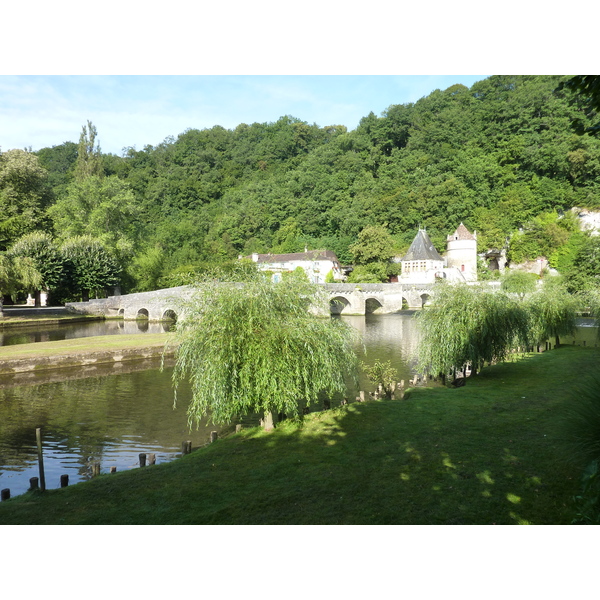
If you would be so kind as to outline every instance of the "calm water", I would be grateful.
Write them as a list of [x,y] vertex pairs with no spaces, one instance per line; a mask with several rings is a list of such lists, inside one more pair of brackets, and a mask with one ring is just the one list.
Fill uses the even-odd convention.
[[[33,383],[26,378],[0,377],[0,489],[9,488],[13,497],[28,490],[30,477],[39,477],[35,431],[38,426],[42,431],[46,488],[59,488],[61,474],[68,474],[70,484],[91,478],[93,463],[101,463],[101,473],[109,472],[112,465],[119,471],[137,468],[139,452],[156,453],[157,462],[171,461],[180,453],[182,441],[191,440],[194,448],[206,444],[212,430],[224,434],[234,429],[234,425],[221,428],[203,423],[199,430],[190,431],[187,424],[186,410],[190,395],[187,387],[179,391],[177,408],[173,410],[172,367],[160,372],[158,360],[132,365],[119,365],[112,367],[55,371],[46,375],[37,375]],[[360,350],[361,360],[372,365],[376,359],[391,360],[398,373],[398,380],[410,378],[418,343],[418,333],[410,312],[400,315],[339,317],[360,332],[364,345]],[[69,337],[139,331],[138,324],[113,321],[64,326],[60,334]],[[8,343],[25,343],[25,332],[18,332]],[[46,331],[38,336],[40,340],[65,338],[52,338],[53,331]],[[362,377],[359,389],[372,390],[372,386]],[[145,323],[149,331],[160,331],[162,326]],[[257,418],[248,417],[243,424],[258,425]]]
[[0,329],[0,346],[5,346],[29,343],[61,340],[94,336],[145,333],[158,333],[166,331],[171,327],[171,323],[150,323],[144,320],[136,321],[108,320],[110,321],[99,321],[54,325],[42,327],[20,327],[7,330]]

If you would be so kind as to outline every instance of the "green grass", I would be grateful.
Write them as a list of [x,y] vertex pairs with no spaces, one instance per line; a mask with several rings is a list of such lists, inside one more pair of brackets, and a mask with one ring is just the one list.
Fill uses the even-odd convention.
[[270,433],[250,428],[172,462],[99,477],[64,489],[27,493],[0,504],[0,524],[494,524],[568,524],[574,516],[572,497],[579,489],[580,468],[569,464],[561,440],[561,424],[574,385],[599,366],[600,350],[569,346],[548,353],[528,355],[523,360],[487,368],[462,389],[420,388],[412,390],[407,399],[359,403],[309,415],[302,425],[286,422]]
[[168,338],[168,334],[160,333],[156,334],[131,334],[96,336],[55,341],[4,346],[0,347],[0,360],[28,358],[35,359],[49,356],[54,357],[84,353],[106,351],[116,351],[137,348],[163,347]]

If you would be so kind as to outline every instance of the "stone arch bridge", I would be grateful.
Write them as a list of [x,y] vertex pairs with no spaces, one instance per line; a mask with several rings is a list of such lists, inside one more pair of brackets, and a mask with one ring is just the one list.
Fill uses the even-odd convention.
[[[363,315],[368,314],[385,314],[396,313],[403,309],[421,308],[427,303],[432,293],[432,286],[427,284],[411,285],[397,283],[381,284],[335,284],[320,284],[329,294],[331,314]],[[189,285],[173,288],[133,294],[114,296],[82,302],[67,303],[66,308],[70,312],[108,317],[121,317],[126,320],[145,319],[152,321],[176,320],[180,315],[179,300],[189,298],[193,290]]]

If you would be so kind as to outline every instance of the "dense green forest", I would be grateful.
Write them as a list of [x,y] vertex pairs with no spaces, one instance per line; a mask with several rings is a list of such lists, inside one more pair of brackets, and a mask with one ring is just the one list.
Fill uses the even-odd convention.
[[[590,252],[600,255],[599,242],[581,232],[571,207],[600,209],[600,139],[574,130],[574,123],[590,128],[597,116],[581,96],[559,85],[569,78],[557,76],[492,76],[468,88],[462,85],[435,91],[414,103],[391,105],[380,117],[370,112],[353,132],[339,124],[319,126],[288,115],[269,123],[241,124],[231,131],[218,126],[202,130],[190,129],[155,146],[124,149],[121,156],[101,153],[97,140],[102,137],[88,121],[78,143],[68,142],[34,152],[7,150],[0,154],[0,251],[8,251],[27,234],[43,231],[59,249],[76,239],[89,255],[92,242],[105,249],[104,272],[109,279],[120,280],[123,291],[147,290],[179,284],[212,265],[226,264],[252,252],[282,253],[324,248],[334,250],[343,264],[354,262],[352,247],[365,227],[385,225],[397,254],[407,249],[419,227],[425,227],[438,249],[445,249],[445,238],[462,221],[472,231],[477,230],[480,250],[503,246],[509,238],[509,259],[515,262],[546,256],[552,266],[572,279],[571,288],[587,286],[599,269],[589,261]],[[74,294],[71,288],[56,294],[62,299]]]

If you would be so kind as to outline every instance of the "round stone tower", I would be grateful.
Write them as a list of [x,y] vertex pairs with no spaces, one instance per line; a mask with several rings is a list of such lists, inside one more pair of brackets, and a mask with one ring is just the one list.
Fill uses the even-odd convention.
[[455,232],[447,237],[447,250],[446,259],[448,268],[456,268],[462,275],[466,281],[477,281],[477,236],[475,231],[472,235],[462,222]]

